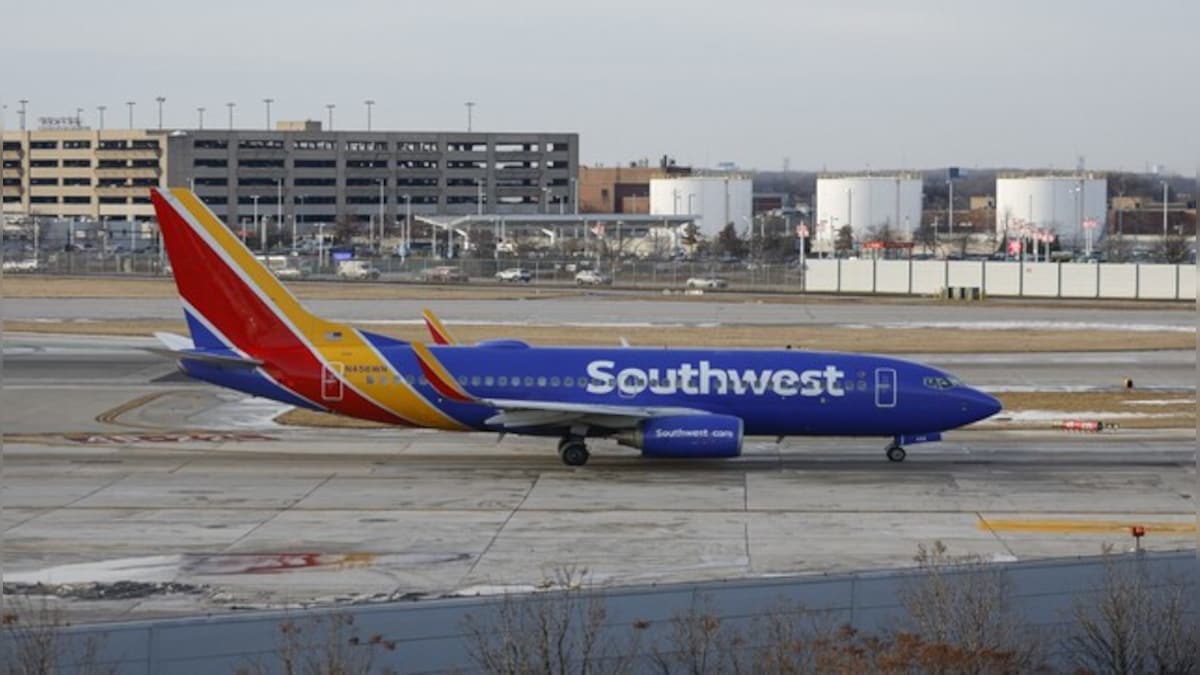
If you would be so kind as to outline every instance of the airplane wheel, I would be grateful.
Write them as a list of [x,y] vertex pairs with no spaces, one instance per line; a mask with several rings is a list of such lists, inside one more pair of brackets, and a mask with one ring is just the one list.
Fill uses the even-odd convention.
[[568,466],[576,467],[585,465],[590,457],[590,454],[585,444],[578,441],[572,440],[563,445],[561,452],[561,457],[564,464]]
[[906,451],[900,446],[896,445],[892,445],[887,448],[886,453],[888,459],[893,462],[902,462],[906,457]]

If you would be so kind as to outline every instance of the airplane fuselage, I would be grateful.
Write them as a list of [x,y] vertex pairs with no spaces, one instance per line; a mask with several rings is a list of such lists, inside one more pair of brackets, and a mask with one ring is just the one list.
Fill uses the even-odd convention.
[[[426,347],[429,353],[473,400],[459,400],[440,389],[421,367],[421,355],[409,345],[363,332],[372,348],[349,349],[328,366],[341,376],[321,378],[321,373],[276,372],[271,375],[294,391],[321,391],[318,406],[336,410],[351,386],[368,399],[387,405],[389,401],[419,402],[439,410],[454,423],[444,427],[487,431],[498,427],[487,422],[497,410],[478,401],[495,399],[562,402],[586,405],[654,407],[713,413],[742,418],[746,435],[877,435],[918,434],[955,428],[995,412],[992,401],[939,370],[905,360],[880,356],[794,350],[731,350],[569,347],[535,347],[512,341],[472,346]],[[273,396],[260,379],[188,362],[188,372],[199,379],[295,404],[304,404],[290,396]],[[387,406],[401,419],[411,416],[411,407]],[[544,429],[546,435],[558,434],[558,429]]]

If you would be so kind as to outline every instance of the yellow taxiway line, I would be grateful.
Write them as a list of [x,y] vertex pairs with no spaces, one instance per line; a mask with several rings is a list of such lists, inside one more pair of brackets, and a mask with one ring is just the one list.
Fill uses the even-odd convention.
[[1195,534],[1197,530],[1197,522],[1145,521],[1134,521],[1063,519],[989,519],[981,517],[977,522],[978,529],[999,532],[1061,534],[1130,534],[1133,527],[1140,526],[1144,528],[1146,535],[1165,534],[1177,535],[1186,534]]

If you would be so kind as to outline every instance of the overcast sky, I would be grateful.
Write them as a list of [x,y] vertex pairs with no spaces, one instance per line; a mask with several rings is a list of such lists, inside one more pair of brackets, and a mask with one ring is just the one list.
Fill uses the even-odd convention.
[[155,96],[164,95],[167,126],[195,126],[198,106],[206,106],[206,126],[226,126],[226,101],[235,101],[238,127],[265,125],[264,97],[274,97],[273,119],[325,119],[325,103],[336,103],[335,127],[365,128],[365,98],[375,99],[375,129],[454,130],[466,128],[465,101],[474,99],[476,131],[578,131],[583,162],[612,164],[666,153],[697,166],[729,161],[748,168],[779,169],[787,157],[793,169],[929,168],[948,165],[1070,168],[1082,154],[1089,169],[1142,169],[1153,163],[1190,175],[1200,162],[1200,105],[1196,64],[1200,62],[1200,2],[1193,0],[846,1],[842,0],[648,2],[624,0],[434,0],[389,2],[284,0],[7,2],[0,15],[0,100],[7,105],[6,128],[17,126],[16,99],[29,98],[29,117],[72,114],[82,106],[86,123],[96,126],[96,105],[107,104],[106,127],[127,125],[126,100],[136,100],[135,126],[156,125]]

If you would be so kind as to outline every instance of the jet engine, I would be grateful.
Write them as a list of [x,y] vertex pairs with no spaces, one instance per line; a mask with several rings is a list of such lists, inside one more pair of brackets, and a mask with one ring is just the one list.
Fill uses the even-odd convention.
[[641,421],[636,429],[620,432],[614,436],[619,444],[640,449],[644,456],[674,458],[726,458],[740,456],[743,434],[743,424],[740,418],[731,416],[710,414],[695,414],[658,417]]

